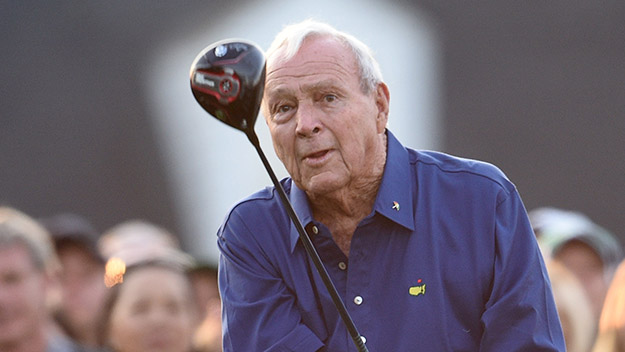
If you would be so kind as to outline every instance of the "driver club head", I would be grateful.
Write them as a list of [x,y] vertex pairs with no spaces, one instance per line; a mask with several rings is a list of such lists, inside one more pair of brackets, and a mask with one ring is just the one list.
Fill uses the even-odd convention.
[[221,121],[247,134],[253,131],[259,110],[264,89],[265,73],[265,57],[262,50],[256,45],[248,41],[233,39],[227,39],[213,43],[200,52],[193,62],[190,71],[190,82],[193,95],[202,108]]

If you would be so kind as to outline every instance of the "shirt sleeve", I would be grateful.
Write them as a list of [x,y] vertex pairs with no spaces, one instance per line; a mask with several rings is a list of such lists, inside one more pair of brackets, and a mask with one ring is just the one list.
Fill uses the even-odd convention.
[[501,193],[502,199],[497,207],[495,223],[495,248],[494,279],[491,294],[482,317],[484,328],[480,351],[565,351],[565,344],[545,265],[523,205],[515,189],[508,193]]
[[296,298],[288,288],[258,241],[262,241],[257,238],[244,220],[244,216],[234,211],[219,231],[218,245],[221,251],[219,269],[219,284],[222,297],[223,352],[236,351],[292,351],[315,352],[324,346],[320,339],[304,324],[296,305]]

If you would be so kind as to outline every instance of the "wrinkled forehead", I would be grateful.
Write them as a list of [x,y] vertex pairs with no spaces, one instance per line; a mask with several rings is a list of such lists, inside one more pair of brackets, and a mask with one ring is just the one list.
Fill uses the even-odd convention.
[[343,66],[356,64],[356,59],[354,54],[345,43],[336,38],[325,35],[312,35],[307,37],[297,46],[290,46],[285,44],[268,55],[267,60],[267,72],[269,75],[273,71],[286,67],[296,67],[305,63],[316,62],[325,62],[332,63]]
[[304,55],[281,63],[269,68],[266,76],[264,98],[266,99],[290,96],[296,94],[313,95],[321,91],[334,90],[332,91],[358,89],[360,82],[358,72],[354,65],[348,60],[339,60],[333,57],[328,57],[321,55],[308,56]]

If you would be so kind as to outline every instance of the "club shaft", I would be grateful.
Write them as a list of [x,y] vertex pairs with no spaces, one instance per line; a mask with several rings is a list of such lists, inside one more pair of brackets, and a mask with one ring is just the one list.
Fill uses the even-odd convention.
[[307,253],[311,259],[324,284],[350,335],[359,352],[368,352],[367,348],[344,304],[323,263],[310,238],[293,208],[281,184],[275,175],[261,147],[257,137],[253,130],[246,132],[247,137],[254,146],[260,157],[264,166],[268,173],[280,197],[282,203],[298,232],[299,237],[303,244]]

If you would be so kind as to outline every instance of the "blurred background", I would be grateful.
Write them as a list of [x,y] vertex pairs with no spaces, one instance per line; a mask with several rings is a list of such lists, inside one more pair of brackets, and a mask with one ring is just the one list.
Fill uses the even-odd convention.
[[[145,219],[170,229],[179,236],[185,249],[207,262],[216,262],[215,233],[228,209],[241,198],[271,183],[247,137],[209,116],[195,102],[189,88],[188,73],[193,59],[207,45],[227,37],[251,39],[265,49],[283,25],[312,17],[327,22],[360,38],[374,50],[391,91],[390,129],[409,147],[439,150],[456,155],[488,161],[500,167],[517,186],[528,210],[543,206],[554,206],[583,212],[625,241],[625,1],[479,2],[419,0],[286,2],[265,0],[163,1],[134,0],[114,2],[66,1],[0,1],[0,173],[0,201],[39,218],[65,211],[87,216],[101,232],[127,219]],[[255,125],[262,145],[279,177],[287,176],[274,155],[262,116]]]

